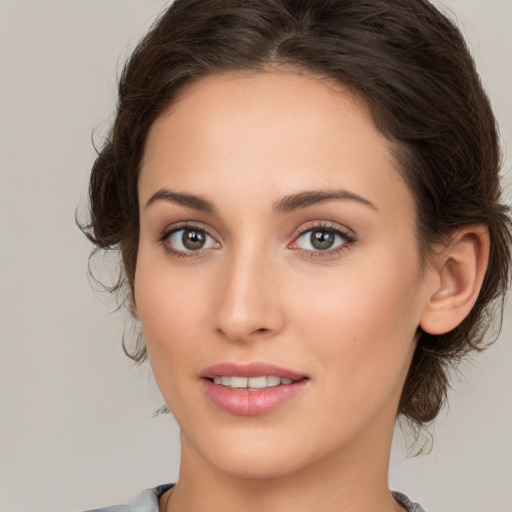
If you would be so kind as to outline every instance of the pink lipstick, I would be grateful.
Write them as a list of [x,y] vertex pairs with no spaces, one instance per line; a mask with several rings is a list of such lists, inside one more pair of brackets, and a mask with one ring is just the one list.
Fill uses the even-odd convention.
[[266,413],[274,410],[291,400],[305,389],[309,381],[307,376],[272,364],[259,362],[244,364],[225,362],[207,368],[200,375],[206,396],[219,408],[232,414],[241,415],[257,415]]

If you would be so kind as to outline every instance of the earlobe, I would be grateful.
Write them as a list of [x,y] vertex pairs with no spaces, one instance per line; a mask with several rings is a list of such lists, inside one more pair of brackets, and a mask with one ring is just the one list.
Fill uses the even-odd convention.
[[483,224],[466,228],[455,233],[450,242],[441,252],[434,257],[433,267],[435,275],[432,281],[433,285],[428,292],[427,303],[419,326],[426,332],[433,334],[444,334],[459,325],[470,312],[478,297],[484,279],[488,264],[490,243],[488,230]]

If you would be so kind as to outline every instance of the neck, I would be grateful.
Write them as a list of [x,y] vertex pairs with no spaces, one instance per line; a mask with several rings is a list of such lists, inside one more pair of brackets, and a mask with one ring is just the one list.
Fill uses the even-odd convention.
[[[404,510],[392,498],[387,481],[392,429],[383,433],[381,424],[378,437],[363,435],[339,452],[332,453],[294,471],[265,477],[233,474],[220,470],[202,457],[182,436],[182,451],[179,481],[168,503],[167,512],[195,512],[205,510],[210,512],[255,511],[287,512],[292,509],[296,512],[377,512],[395,512]],[[387,436],[387,442],[383,442],[382,435]]]

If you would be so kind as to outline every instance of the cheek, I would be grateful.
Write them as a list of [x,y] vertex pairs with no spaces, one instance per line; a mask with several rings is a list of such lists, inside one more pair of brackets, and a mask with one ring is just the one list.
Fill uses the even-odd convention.
[[[302,297],[307,299],[295,299],[296,318],[304,318],[299,329],[307,333],[318,359],[319,366],[327,369],[323,374],[328,389],[347,389],[353,392],[344,395],[346,400],[358,401],[361,397],[377,401],[385,394],[393,392],[397,386],[401,387],[415,347],[415,334],[419,321],[421,302],[418,287],[420,271],[415,258],[396,258],[392,252],[385,257],[382,253],[378,259],[359,260],[325,279],[324,287],[317,281],[304,287]],[[297,293],[289,293],[289,297],[298,297]]]
[[190,278],[171,272],[168,262],[151,258],[141,253],[137,265],[135,280],[135,298],[138,317],[142,325],[149,358],[157,382],[164,381],[181,372],[192,372],[191,366],[183,363],[190,360],[190,354],[194,349],[193,341],[198,339],[199,327],[207,311],[204,289],[190,285]]

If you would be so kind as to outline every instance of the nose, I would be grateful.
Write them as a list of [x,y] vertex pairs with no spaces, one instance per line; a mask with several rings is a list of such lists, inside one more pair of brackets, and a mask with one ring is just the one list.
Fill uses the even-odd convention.
[[239,342],[248,342],[260,339],[268,339],[282,331],[284,324],[284,318],[283,305],[280,299],[280,273],[275,262],[262,251],[252,248],[242,248],[225,261],[219,285],[220,298],[217,302],[214,318],[215,330],[231,340]]

